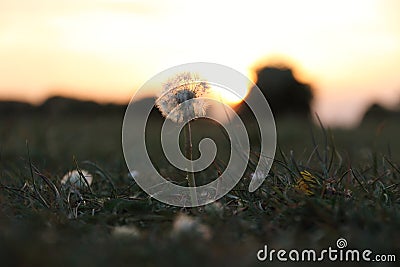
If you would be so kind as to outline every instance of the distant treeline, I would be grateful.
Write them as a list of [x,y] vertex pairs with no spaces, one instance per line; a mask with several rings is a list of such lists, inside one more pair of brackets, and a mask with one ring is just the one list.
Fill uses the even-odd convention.
[[[127,105],[109,104],[101,104],[91,101],[84,101],[75,99],[60,97],[51,97],[42,104],[38,106],[23,102],[13,101],[0,101],[0,118],[16,116],[34,115],[34,114],[46,116],[47,115],[63,116],[74,115],[78,116],[83,115],[109,115],[114,114],[122,116],[124,115]],[[400,109],[388,109],[378,104],[373,104],[365,113],[363,121],[370,120],[380,120],[398,118],[400,121]],[[137,102],[136,104],[145,106],[153,104],[155,100],[154,98],[146,98]],[[151,113],[152,116],[161,119],[162,117],[158,110],[154,107]],[[236,108],[241,112],[242,112],[243,107],[240,106]]]
[[37,106],[29,103],[13,101],[0,101],[0,117],[8,116],[25,115],[31,114],[46,115],[80,115],[84,114],[87,115],[94,114],[115,113],[119,113],[123,114],[126,108],[126,105],[110,104],[100,104],[93,101],[86,101],[75,99],[62,97],[56,96],[58,97],[52,97],[48,99],[43,103]]
[[[286,66],[279,65],[277,66],[265,66],[257,70],[257,79],[256,84],[260,89],[268,101],[275,118],[279,120],[285,116],[298,117],[305,119],[310,119],[312,113],[311,109],[314,89],[310,85],[297,80],[291,68]],[[61,97],[51,97],[38,107],[27,103],[8,101],[0,102],[0,117],[21,115],[28,114],[53,115],[85,115],[118,114],[123,116],[127,106],[114,104],[101,104],[91,101],[85,101]],[[375,119],[400,118],[400,102],[398,109],[390,110],[376,104],[372,105],[365,114],[364,120]],[[252,121],[252,114],[248,106],[244,102],[234,107],[242,118]],[[135,104],[142,105],[144,110],[150,105],[154,105],[155,98],[144,98]],[[161,115],[154,106],[150,116],[161,119]],[[246,98],[251,99],[254,95],[251,90]]]

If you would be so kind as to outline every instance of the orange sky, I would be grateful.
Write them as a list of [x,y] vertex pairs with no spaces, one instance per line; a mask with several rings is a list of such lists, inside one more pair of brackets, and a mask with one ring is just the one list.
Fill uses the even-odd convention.
[[129,1],[85,0],[5,0],[0,2],[0,98],[25,100],[36,103],[44,100],[47,96],[57,94],[87,98],[108,102],[126,102],[138,87],[158,72],[175,65],[195,61],[208,61],[228,65],[248,75],[261,60],[281,55],[297,67],[297,77],[310,83],[317,89],[315,108],[325,122],[347,124],[355,121],[367,105],[376,99],[389,105],[400,99],[400,0],[351,0],[321,1],[314,0],[294,1],[232,1],[136,0]]

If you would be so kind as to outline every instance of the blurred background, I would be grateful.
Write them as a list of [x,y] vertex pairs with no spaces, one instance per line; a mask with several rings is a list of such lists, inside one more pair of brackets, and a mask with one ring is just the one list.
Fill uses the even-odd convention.
[[[90,0],[86,1],[66,0],[17,0],[0,2],[0,100],[22,101],[37,105],[41,104],[48,98],[55,95],[105,103],[126,104],[140,86],[158,72],[175,65],[196,61],[207,61],[223,64],[239,70],[265,90],[271,85],[271,105],[280,112],[287,107],[297,112],[301,102],[309,102],[311,113],[318,113],[323,123],[329,126],[351,127],[359,125],[366,110],[398,109],[400,100],[400,2],[395,0],[307,1],[210,1],[192,2],[180,0],[130,0]],[[283,92],[299,87],[306,93],[298,99],[299,91],[289,95]],[[149,97],[157,93],[157,88],[149,93]],[[244,97],[250,88],[244,88]]]

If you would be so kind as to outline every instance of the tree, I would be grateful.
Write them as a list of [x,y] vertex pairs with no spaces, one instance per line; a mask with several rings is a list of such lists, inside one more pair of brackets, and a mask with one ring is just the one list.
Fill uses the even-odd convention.
[[[257,71],[257,80],[256,84],[260,89],[266,98],[272,110],[273,114],[277,117],[284,115],[295,115],[306,116],[310,114],[311,110],[311,102],[313,98],[312,91],[310,85],[302,83],[295,78],[291,69],[287,67],[266,66]],[[247,98],[253,97],[251,90]]]

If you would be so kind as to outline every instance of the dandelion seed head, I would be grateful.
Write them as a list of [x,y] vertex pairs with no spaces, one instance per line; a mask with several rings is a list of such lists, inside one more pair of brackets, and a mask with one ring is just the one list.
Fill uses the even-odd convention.
[[196,95],[195,94],[193,91],[186,89],[182,90],[181,90],[176,93],[176,96],[178,104],[184,103],[186,101],[195,98]]
[[[210,87],[208,83],[201,80],[197,74],[188,72],[184,72],[176,75],[163,84],[162,93],[160,97],[156,101],[156,105],[164,117],[168,117],[175,122],[182,122],[190,118],[195,118],[205,116],[206,112],[206,106],[205,101],[200,98],[201,97],[208,93]],[[192,99],[197,99],[197,101],[187,101]]]

